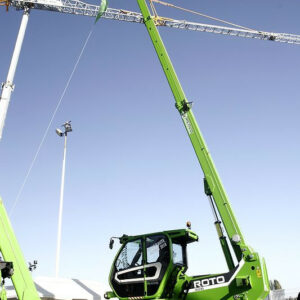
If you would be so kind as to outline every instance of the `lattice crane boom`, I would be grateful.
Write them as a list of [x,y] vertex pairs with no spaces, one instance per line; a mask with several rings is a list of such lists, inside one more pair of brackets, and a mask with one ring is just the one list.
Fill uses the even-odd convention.
[[[11,6],[24,11],[19,33],[9,69],[7,80],[2,85],[2,89],[0,97],[0,141],[2,136],[7,111],[14,86],[13,82],[15,69],[16,69],[27,24],[29,13],[31,9],[35,9],[59,12],[64,13],[94,17],[98,16],[100,6],[83,2],[79,0],[0,0],[0,5],[5,5],[7,9]],[[160,18],[154,10],[154,14],[153,19],[156,25],[159,26],[196,31],[213,33],[225,35],[266,40],[292,44],[300,44],[300,35],[281,33],[274,33],[249,29],[242,27],[228,27],[192,22],[161,17]],[[140,13],[120,9],[108,8],[101,17],[103,18],[136,23],[144,23],[143,15]],[[160,3],[164,1],[155,0],[151,0]],[[170,6],[171,4],[163,3]],[[227,22],[225,23],[232,24]]]
[[[281,33],[276,33],[261,31],[241,29],[240,28],[228,27],[191,22],[184,20],[176,20],[165,18],[159,18],[156,19],[157,25],[180,29],[212,33],[249,38],[287,43],[292,44],[300,44],[300,35]],[[18,9],[23,9],[27,6],[34,9],[53,11],[64,13],[94,17],[96,17],[99,10],[99,6],[87,3],[77,0],[11,0],[10,4]],[[120,9],[108,8],[106,12],[103,14],[102,18],[111,19],[122,21],[138,23],[143,23],[143,19],[142,14],[135,12]]]

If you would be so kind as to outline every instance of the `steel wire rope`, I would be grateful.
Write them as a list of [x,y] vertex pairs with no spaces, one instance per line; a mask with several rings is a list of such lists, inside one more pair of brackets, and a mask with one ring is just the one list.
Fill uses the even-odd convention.
[[150,2],[154,2],[165,6],[171,7],[188,12],[210,19],[223,23],[229,25],[234,26],[241,29],[257,32],[261,32],[260,31],[246,27],[233,23],[226,21],[222,19],[216,18],[202,13],[192,10],[177,6],[173,4],[158,0],[150,0]]
[[26,174],[21,186],[14,201],[9,213],[10,217],[13,213],[15,208],[18,203],[23,190],[28,179],[32,169],[41,149],[44,142],[46,138],[55,116],[60,106],[68,88],[71,81],[79,63],[86,47],[89,40],[93,31],[95,23],[94,23],[91,28],[88,34],[83,46],[77,59],[63,91],[53,112],[47,127],[42,138],[40,143],[35,154]]

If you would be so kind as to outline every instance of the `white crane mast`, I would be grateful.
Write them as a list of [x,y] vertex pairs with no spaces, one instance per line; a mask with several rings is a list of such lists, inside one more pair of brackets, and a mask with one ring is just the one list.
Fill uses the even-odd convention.
[[2,85],[2,90],[0,96],[0,139],[2,138],[2,134],[5,122],[7,112],[10,101],[11,95],[14,89],[14,83],[13,83],[16,70],[24,38],[26,30],[29,17],[29,9],[25,8],[24,7],[24,11],[19,31],[14,49],[6,81]]

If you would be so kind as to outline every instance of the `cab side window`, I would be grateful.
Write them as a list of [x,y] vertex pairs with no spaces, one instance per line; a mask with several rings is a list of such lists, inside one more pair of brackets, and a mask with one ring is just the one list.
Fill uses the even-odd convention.
[[126,269],[131,268],[142,265],[142,241],[139,239],[132,242],[128,242],[119,255],[118,259],[116,261],[115,266],[117,271],[125,270]]
[[162,235],[157,235],[159,236],[153,236],[147,237],[146,241],[147,257],[147,262],[148,264],[158,262],[165,263],[169,264],[169,251],[168,242],[166,237]]
[[183,249],[182,245],[174,243],[172,244],[173,250],[173,263],[175,264],[184,265],[183,253]]

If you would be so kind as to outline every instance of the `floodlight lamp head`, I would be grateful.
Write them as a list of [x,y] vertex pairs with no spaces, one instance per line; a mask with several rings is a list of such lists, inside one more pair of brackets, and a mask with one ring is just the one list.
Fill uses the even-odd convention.
[[72,121],[67,121],[69,122],[66,122],[62,125],[65,129],[65,133],[70,132],[72,131],[71,122]]
[[56,130],[56,134],[61,137],[65,134],[61,131],[61,130],[57,128]]

